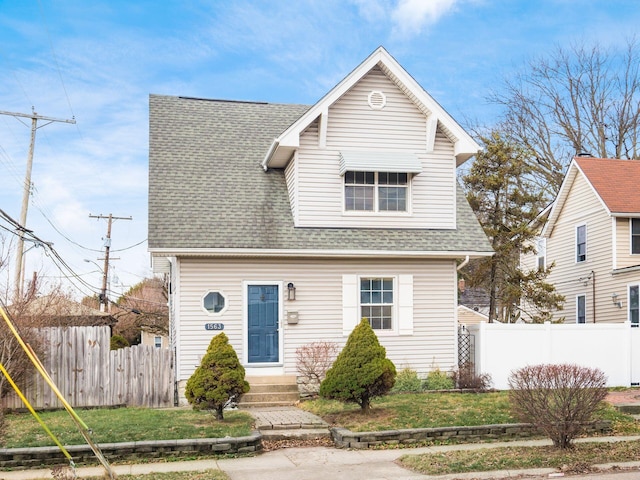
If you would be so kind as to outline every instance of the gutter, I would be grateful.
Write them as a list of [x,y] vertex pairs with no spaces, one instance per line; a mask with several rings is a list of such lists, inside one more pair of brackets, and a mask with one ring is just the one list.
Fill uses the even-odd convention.
[[262,162],[262,167],[265,172],[268,170],[268,164],[272,156],[279,145],[279,141],[276,137],[276,139],[274,139],[266,155]]

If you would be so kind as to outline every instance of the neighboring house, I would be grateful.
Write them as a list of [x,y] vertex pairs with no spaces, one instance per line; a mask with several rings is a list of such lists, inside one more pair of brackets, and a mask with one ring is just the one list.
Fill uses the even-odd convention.
[[457,264],[461,259],[492,255],[492,249],[456,181],[456,168],[476,153],[480,147],[383,48],[379,48],[313,106],[216,100],[150,95],[149,247],[155,272],[170,274],[171,339],[176,358],[176,379],[181,389],[202,358],[212,337],[224,330],[250,377],[262,375],[296,376],[296,349],[315,341],[332,341],[342,346],[361,317],[367,317],[391,359],[400,368],[408,365],[424,375],[435,366],[447,371],[457,366]]
[[18,317],[18,316],[30,319],[39,326],[44,327],[96,326],[109,326],[111,330],[118,321],[109,313],[101,311],[70,300],[62,296],[56,295],[48,295],[35,298],[31,300],[23,305],[8,307],[13,316]]
[[640,161],[592,158],[580,156],[573,159],[552,207],[543,213],[544,220],[540,236],[536,241],[536,252],[522,258],[525,268],[543,267],[556,263],[546,281],[555,285],[557,292],[565,296],[564,310],[554,312],[554,321],[564,317],[566,323],[592,323],[629,321],[636,326],[639,321],[640,251]]
[[458,317],[458,323],[461,325],[470,325],[477,324],[483,322],[488,322],[488,315],[480,312],[479,310],[473,309],[463,305],[458,305],[457,313]]
[[152,346],[156,348],[160,348],[164,349],[169,348],[169,338],[168,336],[151,329],[147,327],[141,327],[141,339],[140,344]]

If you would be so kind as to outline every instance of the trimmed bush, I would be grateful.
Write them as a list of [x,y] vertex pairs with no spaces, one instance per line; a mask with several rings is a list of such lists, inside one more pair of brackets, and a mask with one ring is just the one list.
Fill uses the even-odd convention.
[[206,353],[201,362],[187,382],[185,392],[185,396],[195,410],[215,410],[217,420],[223,420],[223,409],[230,402],[238,399],[243,394],[249,391],[249,385],[245,379],[245,370],[239,362],[236,352],[230,344],[226,335],[222,332],[212,339]]
[[363,318],[350,335],[344,348],[340,353],[333,365],[327,372],[325,379],[321,384],[319,393],[321,397],[347,402],[357,403],[363,411],[369,411],[372,398],[386,394],[393,388],[397,371],[394,365],[386,356],[386,350],[379,342],[367,319]]
[[115,350],[127,347],[131,346],[130,345],[126,338],[121,335],[113,335],[110,340],[110,350]]
[[407,367],[397,373],[397,374],[394,386],[392,390],[394,392],[401,392],[414,393],[422,391],[422,380],[418,376],[416,371],[408,367]]
[[437,368],[431,371],[430,371],[424,383],[425,390],[449,390],[455,388],[455,383],[451,376],[445,372],[443,372]]
[[510,387],[509,398],[514,414],[523,421],[533,424],[553,441],[554,446],[564,449],[570,447],[573,439],[583,432],[585,425],[592,420],[593,415],[607,395],[605,374],[597,368],[590,368],[569,364],[543,365],[528,366],[512,372],[508,382]]

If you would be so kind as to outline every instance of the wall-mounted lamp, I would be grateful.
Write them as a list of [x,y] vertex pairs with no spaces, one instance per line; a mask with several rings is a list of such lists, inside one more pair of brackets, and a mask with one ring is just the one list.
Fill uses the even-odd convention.
[[291,282],[287,284],[287,289],[288,297],[287,297],[289,301],[295,300],[296,296],[296,289],[293,283],[291,283]]
[[622,302],[620,301],[618,301],[618,297],[617,293],[614,292],[611,297],[612,299],[613,304],[619,308],[622,308]]

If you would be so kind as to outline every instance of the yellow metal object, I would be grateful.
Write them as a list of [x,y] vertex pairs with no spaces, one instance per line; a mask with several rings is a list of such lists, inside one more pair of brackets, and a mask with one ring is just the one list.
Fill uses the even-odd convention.
[[58,439],[51,431],[33,408],[9,374],[3,365],[0,362],[0,370],[6,378],[14,390],[21,399],[31,413],[49,436],[60,449],[65,456],[69,460],[72,467],[76,467],[71,456]]
[[115,473],[95,442],[90,438],[90,432],[88,427],[77,414],[66,400],[55,384],[37,356],[30,346],[24,342],[15,326],[0,304],[0,314],[19,343],[39,373],[51,388],[63,405],[78,428],[83,437],[105,469],[108,476],[112,480],[116,478]]

